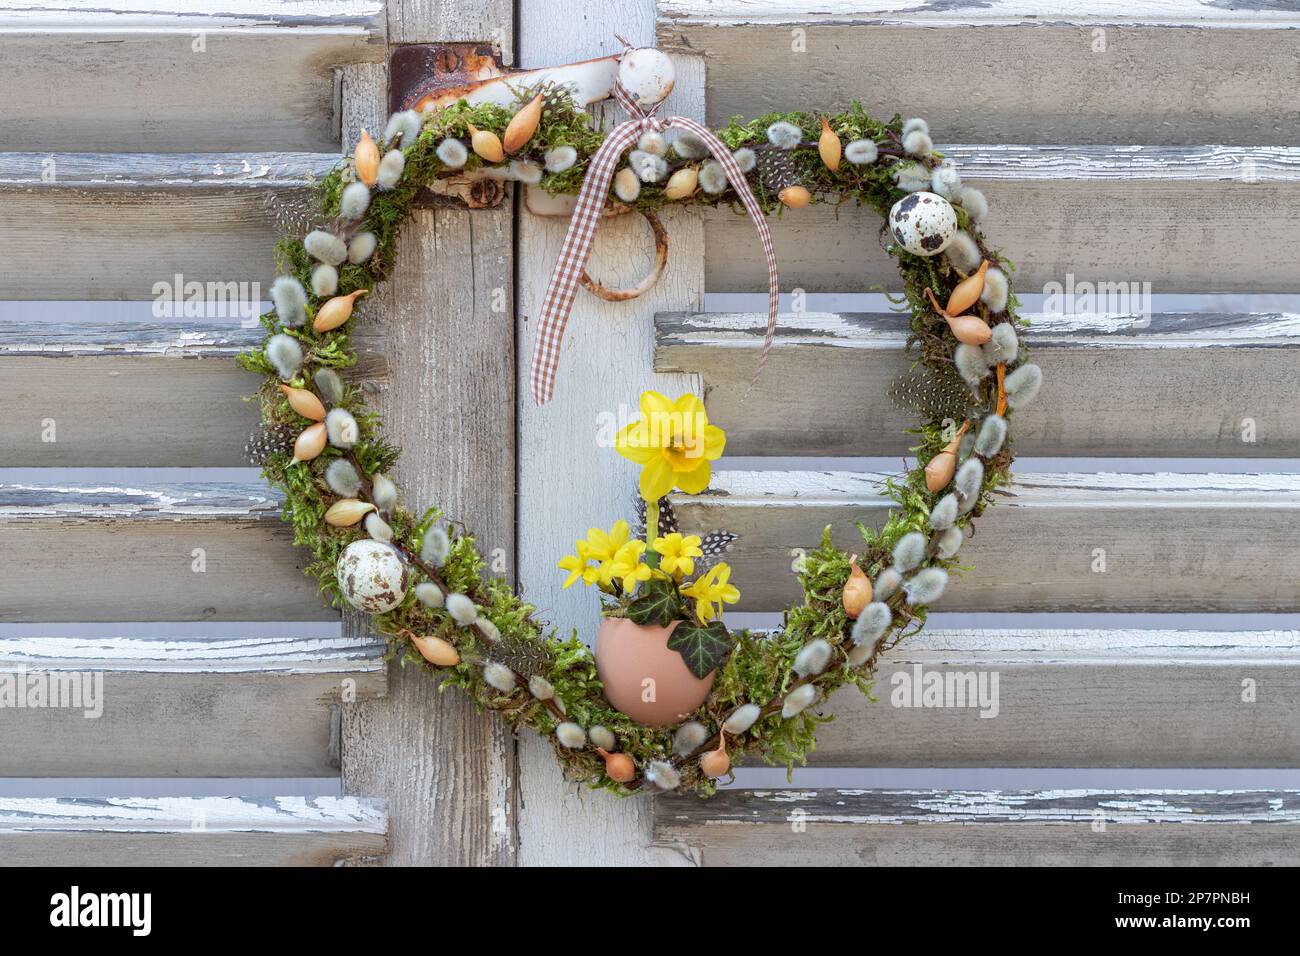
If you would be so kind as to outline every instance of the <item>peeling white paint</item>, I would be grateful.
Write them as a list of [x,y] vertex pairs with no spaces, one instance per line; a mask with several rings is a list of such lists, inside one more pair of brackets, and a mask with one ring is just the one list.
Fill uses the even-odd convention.
[[[1016,477],[1012,486],[998,491],[1004,504],[1016,507],[1047,507],[1078,506],[1090,502],[1100,507],[1210,507],[1240,509],[1262,507],[1287,510],[1300,509],[1300,474],[1274,473],[1099,473],[1027,473]],[[880,472],[815,471],[737,471],[717,471],[708,490],[697,496],[674,496],[674,505],[687,510],[699,504],[735,509],[745,507],[824,508],[828,506],[866,509],[893,505],[879,490],[895,474]]]
[[1195,825],[1300,824],[1300,791],[1155,790],[1142,792],[1072,789],[1029,791],[970,790],[886,791],[856,790],[781,790],[727,791],[711,803],[701,803],[687,812],[675,801],[661,803],[660,822],[673,821],[676,827],[737,827],[785,823],[792,806],[807,814],[803,819],[809,828],[831,825],[863,826],[1017,824],[1088,824],[1101,814],[1107,825],[1191,824]]
[[236,32],[242,35],[274,35],[289,29],[306,34],[355,36],[383,38],[383,4],[377,0],[299,0],[288,7],[265,0],[222,0],[218,10],[190,9],[171,0],[138,0],[127,6],[99,0],[62,0],[52,4],[0,3],[0,34],[11,32],[125,33],[190,34],[193,30]]
[[277,517],[281,506],[279,494],[258,481],[245,484],[217,483],[206,485],[198,483],[134,487],[70,483],[64,484],[0,483],[0,521],[30,519],[68,519],[108,520],[121,518],[160,519],[179,518],[192,519]]
[[0,798],[0,834],[31,833],[59,831],[93,832],[195,833],[196,821],[202,821],[202,832],[328,833],[332,832],[385,833],[387,825],[383,801],[353,797],[283,797],[264,799],[243,799],[231,797],[161,798],[62,799],[58,798]]
[[[332,153],[126,153],[60,152],[32,153],[0,153],[0,190],[75,190],[79,189],[184,190],[215,188],[304,189],[338,165],[340,156]],[[59,174],[53,178],[44,175],[51,161]],[[3,33],[4,8],[0,5],[0,37]]]
[[[1147,317],[1127,314],[1083,313],[1066,315],[1022,312],[1030,326],[1021,333],[1028,347],[1055,346],[1081,349],[1263,347],[1300,346],[1300,313],[1263,313],[1235,315],[1179,313]],[[819,347],[870,350],[903,350],[907,340],[906,317],[881,313],[845,313],[807,312],[780,315],[773,349]],[[672,365],[690,368],[689,355],[677,355],[677,349],[715,348],[759,351],[766,328],[766,312],[712,312],[692,314],[668,313],[657,316],[657,349],[670,352]]]
[[288,676],[301,674],[383,672],[387,664],[382,660],[385,644],[380,638],[251,638],[223,639],[205,638],[143,639],[127,637],[86,639],[34,636],[0,639],[0,672],[21,669],[29,672],[63,670],[100,670],[116,672],[177,673],[270,673]]
[[940,27],[1064,24],[1085,26],[1112,25],[1138,25],[1252,28],[1300,28],[1300,17],[1296,11],[1222,6],[1206,0],[1095,0],[1072,7],[1057,0],[912,0],[819,0],[814,4],[774,0],[658,0],[659,16],[671,24],[725,27],[746,24],[781,26],[824,23]]
[[82,356],[157,356],[199,358],[217,358],[226,361],[248,348],[261,342],[264,332],[261,328],[243,328],[232,323],[205,323],[199,319],[182,322],[118,323],[110,324],[30,322],[4,323],[0,326],[0,358],[7,355]]

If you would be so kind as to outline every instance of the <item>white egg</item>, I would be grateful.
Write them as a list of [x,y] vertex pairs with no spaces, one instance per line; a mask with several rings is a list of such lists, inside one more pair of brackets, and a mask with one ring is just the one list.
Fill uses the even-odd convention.
[[337,563],[336,575],[342,595],[352,606],[366,613],[377,614],[389,611],[401,604],[410,582],[410,568],[395,547],[385,542],[374,540],[360,540],[351,544],[344,550]]
[[675,78],[675,72],[670,58],[661,51],[651,48],[637,48],[624,53],[619,65],[618,80],[620,84],[640,107],[647,110],[665,99],[672,90]]
[[940,253],[950,244],[956,234],[958,225],[956,213],[948,201],[933,192],[917,191],[896,202],[890,211],[888,223],[891,232],[897,242],[907,251],[915,255],[927,257]]

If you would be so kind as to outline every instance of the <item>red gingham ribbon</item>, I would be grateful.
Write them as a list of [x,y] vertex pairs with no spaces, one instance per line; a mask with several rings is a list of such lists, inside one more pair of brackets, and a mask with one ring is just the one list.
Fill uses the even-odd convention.
[[659,103],[646,114],[616,82],[614,95],[632,118],[614,127],[597,151],[588,168],[564,242],[545,294],[532,360],[530,378],[533,397],[538,406],[547,403],[552,397],[563,337],[576,292],[592,250],[593,241],[604,208],[614,170],[624,151],[646,131],[662,132],[672,128],[688,131],[704,142],[715,160],[720,164],[755,225],[767,263],[769,287],[768,324],[755,378],[762,369],[772,344],[778,312],[779,286],[776,258],[768,225],[741,169],[728,148],[706,126],[686,117],[656,118]]

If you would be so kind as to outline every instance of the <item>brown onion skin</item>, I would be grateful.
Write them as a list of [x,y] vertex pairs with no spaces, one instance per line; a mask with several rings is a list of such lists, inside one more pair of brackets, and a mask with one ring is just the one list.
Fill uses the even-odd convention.
[[811,194],[804,186],[794,185],[781,190],[779,194],[779,199],[786,207],[794,209],[806,207],[811,201]]
[[851,619],[856,619],[872,598],[873,588],[870,580],[861,569],[856,562],[851,562],[851,574],[844,586],[842,597],[842,603],[847,616]]
[[610,753],[600,748],[596,748],[605,761],[606,775],[612,780],[619,783],[628,783],[636,779],[636,770],[634,761],[629,755],[622,753]]
[[699,763],[702,772],[708,779],[717,779],[724,776],[730,772],[731,766],[730,760],[726,750],[725,733],[719,732],[719,745],[717,749],[707,752],[700,757]]
[[949,298],[946,311],[949,316],[960,316],[975,304],[979,299],[983,291],[985,282],[985,276],[989,267],[989,260],[983,260],[977,271],[961,281],[953,290]]
[[354,163],[358,179],[366,185],[373,187],[377,181],[380,158],[379,150],[377,145],[367,132],[363,130],[360,138],[354,150]]

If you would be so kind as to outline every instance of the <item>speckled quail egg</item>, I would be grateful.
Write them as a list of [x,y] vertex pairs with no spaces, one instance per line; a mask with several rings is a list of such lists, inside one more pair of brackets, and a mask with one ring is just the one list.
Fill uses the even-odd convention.
[[389,611],[401,604],[410,583],[410,568],[395,547],[381,540],[359,540],[349,545],[342,553],[336,565],[336,576],[342,594],[349,604],[366,613],[377,614]]
[[889,215],[888,224],[893,237],[906,251],[915,255],[927,257],[935,255],[943,251],[953,239],[958,229],[958,223],[955,211],[948,201],[933,192],[919,191],[908,195],[894,204]]

